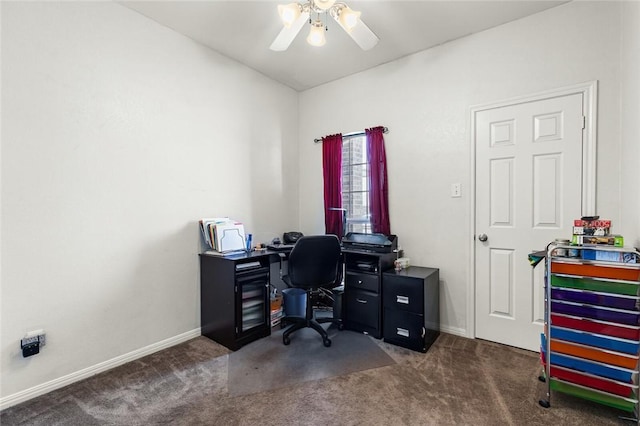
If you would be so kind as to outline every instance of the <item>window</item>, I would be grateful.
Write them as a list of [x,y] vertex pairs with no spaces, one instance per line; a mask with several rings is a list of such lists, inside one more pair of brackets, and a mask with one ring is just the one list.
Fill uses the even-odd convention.
[[369,193],[370,189],[369,182],[369,166],[367,156],[367,144],[365,135],[360,135],[356,136],[347,136],[343,137],[342,153],[342,206],[346,211],[346,227],[345,232],[372,233],[369,201]]

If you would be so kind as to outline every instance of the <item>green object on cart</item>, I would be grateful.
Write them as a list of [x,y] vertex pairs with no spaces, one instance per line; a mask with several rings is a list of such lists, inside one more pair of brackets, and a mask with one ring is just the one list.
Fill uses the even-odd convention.
[[[629,412],[633,412],[635,408],[635,402],[629,399],[595,391],[567,383],[558,381],[552,378],[550,382],[551,389],[602,404]],[[634,392],[634,399],[636,396]]]
[[629,282],[620,282],[608,280],[604,281],[586,278],[575,278],[555,275],[551,274],[551,285],[557,287],[562,287],[604,292],[636,296],[640,287],[637,283]]

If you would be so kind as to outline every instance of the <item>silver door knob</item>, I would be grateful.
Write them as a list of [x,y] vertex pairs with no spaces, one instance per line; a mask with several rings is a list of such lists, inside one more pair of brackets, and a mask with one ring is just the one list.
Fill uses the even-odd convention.
[[480,234],[478,237],[479,241],[484,242],[486,242],[488,240],[488,236],[485,234]]

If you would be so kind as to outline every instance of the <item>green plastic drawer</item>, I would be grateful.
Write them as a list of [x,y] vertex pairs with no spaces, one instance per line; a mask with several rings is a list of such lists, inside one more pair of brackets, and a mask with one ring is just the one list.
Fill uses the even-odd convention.
[[558,381],[552,378],[550,382],[551,389],[602,404],[629,412],[633,412],[635,407],[635,402],[629,399],[599,392],[563,382]]
[[598,280],[586,278],[578,278],[552,274],[551,277],[551,282],[552,286],[578,289],[611,293],[636,296],[640,287],[637,283],[616,281]]

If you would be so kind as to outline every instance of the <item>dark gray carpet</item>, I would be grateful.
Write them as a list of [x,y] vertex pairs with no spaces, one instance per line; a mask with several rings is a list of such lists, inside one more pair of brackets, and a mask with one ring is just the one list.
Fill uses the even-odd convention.
[[237,396],[290,386],[303,382],[327,378],[394,364],[396,362],[366,335],[349,331],[339,331],[332,325],[327,330],[332,343],[331,348],[324,347],[321,336],[314,330],[307,328],[299,330],[290,335],[291,343],[285,346],[282,342],[282,330],[243,347],[229,356],[229,364],[228,387],[230,395]]
[[[396,362],[385,367],[365,370],[246,395],[231,396],[228,391],[228,350],[203,336],[116,368],[2,411],[0,417],[0,425],[60,426],[77,425],[169,425],[174,426],[227,425],[323,425],[421,425],[525,426],[574,425],[578,426],[635,425],[617,418],[624,412],[557,393],[553,395],[551,408],[545,409],[537,404],[546,387],[536,379],[541,370],[538,354],[482,341],[442,334],[426,354],[411,351],[370,338]],[[331,348],[318,348],[324,355],[339,346],[337,341]],[[292,340],[291,348],[301,341]]]

